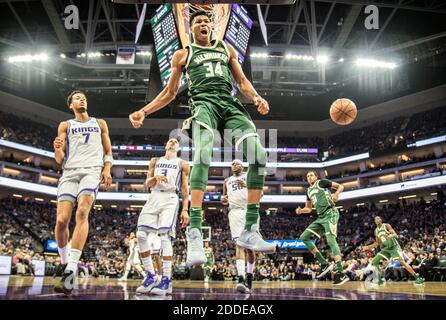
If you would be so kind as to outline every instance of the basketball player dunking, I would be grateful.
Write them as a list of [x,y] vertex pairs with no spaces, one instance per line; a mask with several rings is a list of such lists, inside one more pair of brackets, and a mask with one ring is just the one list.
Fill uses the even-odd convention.
[[[173,251],[171,239],[175,234],[179,203],[178,192],[181,188],[182,203],[181,218],[182,227],[186,227],[189,221],[188,208],[188,198],[189,194],[188,185],[188,180],[190,169],[189,163],[176,156],[179,148],[179,144],[177,140],[172,138],[168,140],[165,147],[166,151],[165,156],[158,158],[152,158],[149,165],[149,169],[146,182],[147,187],[151,189],[151,193],[139,216],[137,235],[144,267],[147,273],[142,285],[137,289],[137,293],[149,293],[157,295],[164,295],[172,293],[172,284],[171,280]],[[150,255],[150,249],[148,240],[150,233],[156,233],[160,235],[161,241],[162,265],[162,278],[155,276],[152,261]]]
[[232,129],[236,149],[241,147],[250,164],[247,176],[248,200],[244,230],[237,241],[238,246],[257,251],[275,251],[275,246],[263,240],[259,232],[259,205],[265,178],[266,152],[261,143],[252,120],[240,101],[231,95],[233,88],[231,74],[237,82],[240,90],[256,107],[260,114],[265,115],[269,112],[269,104],[256,91],[244,74],[237,58],[237,54],[234,48],[220,40],[211,40],[212,23],[206,11],[197,11],[190,15],[190,28],[194,41],[191,45],[173,53],[171,72],[167,86],[163,90],[152,102],[128,117],[135,128],[141,127],[145,117],[166,106],[175,99],[179,87],[182,71],[185,70],[189,84],[189,102],[193,116],[184,122],[183,129],[192,131],[192,136],[196,150],[191,173],[191,193],[190,228],[186,235],[187,239],[187,257],[186,262],[189,266],[202,264],[206,262],[203,245],[201,212],[204,192],[208,181],[208,172],[213,149],[214,130]]
[[[224,181],[223,190],[223,196],[221,200],[223,205],[229,205],[229,212],[228,216],[231,234],[233,240],[237,240],[240,236],[244,228],[246,217],[247,196],[246,181],[246,174],[243,170],[243,162],[237,159],[232,162],[232,169],[233,175]],[[238,280],[236,287],[237,291],[244,293],[249,293],[251,290],[253,277],[253,273],[255,261],[255,252],[249,249],[246,250],[247,256],[247,260],[245,254],[245,249],[237,244],[236,249],[236,265]],[[247,261],[247,271],[245,274],[245,269],[246,259]]]
[[134,232],[132,232],[127,239],[126,238],[124,242],[127,247],[128,245],[129,255],[127,259],[125,268],[124,273],[122,277],[117,280],[122,281],[127,281],[127,279],[132,267],[134,267],[138,273],[144,277],[145,276],[144,271],[142,267],[139,255],[139,249],[137,240],[136,236]]
[[[55,159],[58,164],[63,164],[63,174],[59,181],[57,193],[57,217],[55,229],[55,235],[62,264],[66,266],[60,282],[54,289],[58,293],[71,294],[77,271],[77,266],[88,235],[89,226],[88,219],[89,213],[94,202],[101,182],[108,188],[112,183],[111,170],[113,161],[111,144],[107,125],[104,120],[90,117],[87,112],[87,100],[85,94],[80,91],[72,91],[67,100],[68,107],[73,111],[75,118],[61,122],[58,128],[58,136],[54,139]],[[77,202],[76,223],[71,242],[71,250],[68,244],[69,238],[69,223],[71,219],[73,208]]]

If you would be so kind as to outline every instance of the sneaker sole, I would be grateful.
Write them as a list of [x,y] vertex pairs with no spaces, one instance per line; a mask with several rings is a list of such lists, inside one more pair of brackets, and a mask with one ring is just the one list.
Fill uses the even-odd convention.
[[344,284],[349,281],[349,279],[347,276],[346,279],[343,280],[339,283],[333,285],[339,286]]
[[334,266],[334,264],[331,264],[325,271],[320,274],[316,276],[316,279],[319,279],[324,276],[329,272],[333,270]]
[[245,244],[247,243],[237,241],[237,243],[236,244],[241,247],[247,249],[258,252],[274,253],[275,251],[275,246],[274,248],[268,247],[270,248],[256,248],[253,246],[249,244]]

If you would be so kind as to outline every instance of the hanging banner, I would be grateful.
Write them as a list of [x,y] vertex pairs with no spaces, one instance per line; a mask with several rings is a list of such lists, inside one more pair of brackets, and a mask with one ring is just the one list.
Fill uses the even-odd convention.
[[119,47],[117,51],[116,62],[116,64],[134,64],[135,60],[135,54],[136,48],[134,47]]

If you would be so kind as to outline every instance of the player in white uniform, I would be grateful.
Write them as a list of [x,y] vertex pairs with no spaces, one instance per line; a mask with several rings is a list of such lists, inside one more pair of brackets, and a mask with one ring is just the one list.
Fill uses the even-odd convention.
[[[229,205],[229,212],[228,216],[232,240],[236,241],[244,229],[245,224],[248,199],[248,195],[246,183],[247,174],[243,170],[243,163],[237,159],[232,162],[232,169],[233,175],[224,181],[223,195],[221,201],[223,205]],[[245,249],[237,245],[236,246],[236,266],[238,278],[238,282],[236,286],[237,291],[244,293],[249,293],[252,287],[253,273],[255,262],[255,252],[247,248],[245,256]],[[246,277],[245,276],[245,264],[247,260],[247,264]]]
[[[172,294],[172,289],[171,276],[173,251],[171,239],[175,234],[179,203],[178,192],[181,188],[182,203],[181,220],[182,227],[186,227],[189,221],[188,206],[189,201],[188,198],[189,193],[188,180],[190,169],[189,163],[177,157],[179,145],[178,141],[173,138],[168,140],[165,147],[166,151],[165,156],[158,158],[152,158],[150,162],[146,183],[147,187],[151,189],[150,195],[139,216],[137,235],[144,267],[147,273],[146,277],[141,286],[137,288],[136,293],[149,293],[159,295]],[[150,233],[155,233],[159,234],[161,239],[162,267],[162,276],[156,276],[153,267],[148,240]]]
[[139,255],[139,249],[137,239],[134,232],[132,232],[128,238],[124,241],[127,246],[128,246],[129,250],[129,255],[127,259],[124,273],[122,277],[117,280],[122,281],[127,281],[128,274],[133,266],[139,274],[144,277],[145,276],[144,271],[142,267],[141,262]]
[[[70,294],[72,290],[77,271],[77,265],[81,256],[88,234],[89,225],[88,220],[89,213],[94,202],[101,182],[108,188],[112,183],[111,170],[113,161],[111,144],[107,125],[104,120],[90,117],[87,112],[87,100],[85,94],[80,91],[72,91],[67,100],[68,106],[74,114],[75,118],[59,123],[58,134],[54,141],[55,159],[58,164],[63,164],[63,174],[59,181],[57,193],[57,219],[55,229],[55,235],[62,264],[66,265],[61,281],[54,289],[56,292]],[[71,219],[73,208],[77,202],[76,219],[76,224],[71,241],[71,250],[68,244],[69,240],[69,223]]]

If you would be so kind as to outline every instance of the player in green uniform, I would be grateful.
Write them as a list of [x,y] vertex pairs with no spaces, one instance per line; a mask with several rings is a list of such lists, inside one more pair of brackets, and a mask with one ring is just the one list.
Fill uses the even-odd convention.
[[[335,182],[325,179],[318,179],[316,171],[309,171],[307,174],[307,180],[310,185],[307,191],[307,198],[305,208],[298,207],[295,212],[299,215],[304,213],[311,214],[314,204],[317,214],[317,219],[310,224],[301,235],[300,238],[321,264],[321,271],[316,278],[320,278],[326,274],[334,268],[334,264],[327,261],[316,247],[310,240],[311,236],[315,236],[320,239],[323,233],[325,235],[329,246],[336,262],[337,272],[335,276],[334,285],[341,285],[350,280],[343,272],[342,259],[340,250],[336,240],[337,234],[337,225],[339,218],[339,212],[336,207],[335,203],[338,199],[340,193],[344,190],[343,186]],[[329,189],[335,189],[336,191],[333,195]]]
[[209,246],[209,242],[207,241],[205,242],[204,243],[204,249],[206,257],[206,262],[203,267],[203,268],[205,272],[205,282],[207,282],[209,281],[213,265],[214,265],[214,256],[212,247]]
[[376,216],[375,219],[376,228],[374,233],[375,235],[375,242],[367,246],[363,246],[362,251],[368,251],[379,246],[381,247],[381,251],[376,254],[372,262],[375,274],[378,278],[378,285],[382,285],[385,283],[384,279],[381,275],[380,268],[380,263],[383,258],[389,262],[392,260],[398,260],[401,264],[415,279],[414,285],[423,285],[424,281],[413,269],[410,265],[405,262],[401,248],[397,240],[398,236],[390,224],[383,223],[381,217]]
[[[191,192],[191,201],[189,230],[186,234],[187,240],[187,257],[186,262],[189,266],[202,264],[206,262],[201,231],[202,223],[201,211],[204,192],[208,181],[208,171],[211,160],[214,135],[214,131],[232,130],[232,139],[236,149],[241,148],[249,163],[247,180],[248,200],[245,229],[236,243],[244,248],[256,251],[275,251],[274,245],[263,240],[258,230],[259,204],[264,184],[267,155],[256,132],[256,128],[240,101],[232,96],[232,75],[237,83],[240,91],[253,102],[260,114],[265,115],[269,112],[269,104],[256,91],[245,75],[237,59],[237,53],[233,47],[220,40],[211,40],[212,22],[205,11],[197,11],[190,15],[190,29],[193,36],[193,43],[186,48],[176,51],[173,56],[168,84],[152,102],[128,117],[135,128],[141,127],[145,118],[173,101],[178,91],[182,72],[186,71],[189,87],[189,101],[192,117],[184,121],[183,129],[191,131],[195,149],[192,172],[190,176]],[[183,211],[182,215],[189,214]]]

